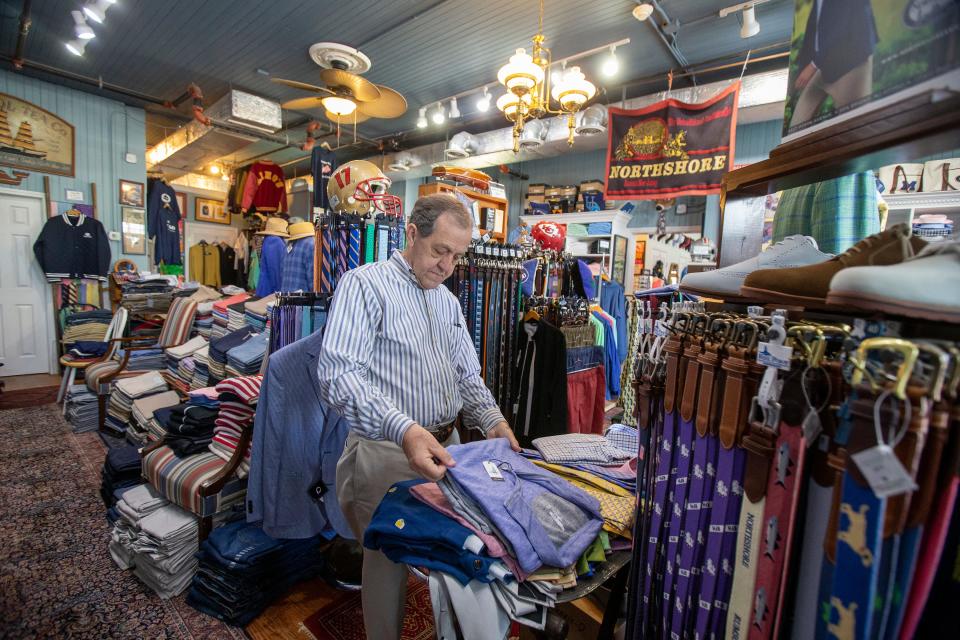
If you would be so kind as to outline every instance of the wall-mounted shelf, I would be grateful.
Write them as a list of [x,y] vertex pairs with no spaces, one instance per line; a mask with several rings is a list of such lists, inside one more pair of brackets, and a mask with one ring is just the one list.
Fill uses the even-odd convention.
[[925,192],[881,195],[883,199],[891,210],[898,209],[950,209],[955,208],[960,209],[960,191],[944,191],[940,192]]
[[606,211],[558,214],[534,215],[521,215],[520,219],[532,224],[542,220],[547,220],[555,222],[559,224],[567,224],[576,223],[587,224],[597,222],[617,222],[626,227],[630,220],[630,216],[618,209]]
[[459,192],[471,199],[479,202],[481,206],[492,207],[503,212],[500,217],[502,221],[501,228],[496,230],[480,228],[481,234],[488,233],[492,239],[502,244],[506,242],[506,231],[508,210],[508,203],[506,199],[479,192],[463,186],[440,182],[433,182],[420,185],[418,193],[419,197],[437,193]]

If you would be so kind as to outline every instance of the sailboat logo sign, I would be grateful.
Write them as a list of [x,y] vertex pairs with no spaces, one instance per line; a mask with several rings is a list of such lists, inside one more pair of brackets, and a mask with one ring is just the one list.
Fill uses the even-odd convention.
[[0,93],[0,165],[65,176],[74,176],[75,144],[74,127],[54,114],[31,103],[9,95]]

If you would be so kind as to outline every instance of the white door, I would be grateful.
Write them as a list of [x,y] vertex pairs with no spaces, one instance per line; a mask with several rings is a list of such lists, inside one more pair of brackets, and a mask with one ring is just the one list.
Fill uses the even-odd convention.
[[48,372],[53,345],[49,338],[50,321],[49,310],[51,305],[50,286],[45,280],[32,248],[46,220],[42,198],[11,194],[8,190],[0,193],[0,360],[4,365],[0,370],[0,376],[22,375]]

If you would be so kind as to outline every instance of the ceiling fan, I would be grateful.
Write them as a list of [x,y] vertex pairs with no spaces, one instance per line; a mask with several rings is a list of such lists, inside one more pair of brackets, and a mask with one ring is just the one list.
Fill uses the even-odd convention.
[[327,118],[336,123],[358,123],[373,118],[396,118],[404,114],[407,108],[406,100],[400,93],[386,86],[374,84],[362,77],[343,69],[334,67],[321,69],[320,78],[325,86],[318,86],[298,81],[278,78],[272,78],[274,82],[313,93],[318,95],[292,100],[282,104],[283,108],[299,110],[323,108]]

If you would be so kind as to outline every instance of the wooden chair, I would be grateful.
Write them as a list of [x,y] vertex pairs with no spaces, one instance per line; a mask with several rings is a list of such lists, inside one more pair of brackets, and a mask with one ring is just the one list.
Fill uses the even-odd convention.
[[85,373],[87,387],[98,396],[98,429],[103,432],[105,424],[107,400],[112,388],[112,382],[119,378],[142,374],[145,371],[128,371],[126,367],[132,352],[153,349],[164,349],[180,345],[187,341],[196,316],[197,302],[185,298],[176,298],[171,305],[156,344],[144,346],[134,344],[143,341],[143,338],[131,337],[111,339],[111,349],[107,357],[87,367]]
[[237,477],[236,472],[251,444],[253,424],[251,423],[242,433],[236,449],[228,462],[209,451],[182,458],[176,457],[171,449],[165,445],[163,440],[152,443],[141,450],[143,476],[153,486],[156,491],[178,506],[200,517],[199,541],[206,539],[212,529],[214,515],[244,501],[246,494],[247,479]]
[[128,310],[119,306],[114,313],[104,337],[104,342],[111,343],[106,354],[100,360],[90,359],[86,360],[74,358],[68,354],[61,357],[59,362],[63,369],[63,373],[56,403],[63,401],[63,413],[66,414],[66,393],[70,386],[74,384],[77,372],[84,370],[91,365],[101,361],[113,359],[120,343],[112,341],[122,337],[126,329],[128,317]]

